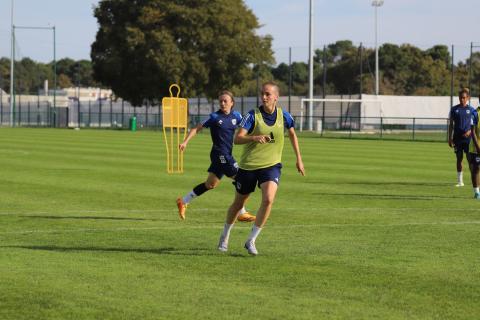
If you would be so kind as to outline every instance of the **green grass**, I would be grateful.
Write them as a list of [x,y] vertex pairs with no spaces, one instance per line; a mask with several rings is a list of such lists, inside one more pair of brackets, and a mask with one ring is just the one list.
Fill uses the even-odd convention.
[[[210,143],[208,134],[202,134],[192,140],[186,152],[185,175],[166,175],[164,144],[160,132],[142,131],[138,132],[90,130],[14,129],[2,128],[0,134],[0,319],[477,319],[480,315],[480,203],[473,201],[471,187],[455,188],[454,154],[445,143],[370,140],[320,139],[313,136],[299,137],[308,176],[302,178],[296,171],[291,146],[286,141],[282,181],[270,219],[256,242],[260,256],[250,258],[242,247],[250,228],[248,224],[237,224],[233,230],[228,254],[220,254],[216,249],[227,207],[233,198],[233,188],[229,180],[192,202],[185,222],[179,222],[174,199],[205,179]],[[250,198],[248,209],[259,208],[259,191]]]

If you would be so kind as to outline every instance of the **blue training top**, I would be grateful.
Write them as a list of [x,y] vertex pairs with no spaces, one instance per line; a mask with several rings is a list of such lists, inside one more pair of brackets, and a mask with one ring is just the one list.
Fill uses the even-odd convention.
[[[250,110],[243,118],[240,124],[240,127],[246,129],[249,134],[253,131],[255,122],[255,110]],[[262,115],[264,121],[268,126],[272,126],[276,122],[277,112],[277,107],[272,114],[265,113],[263,106],[260,106],[259,109]],[[287,129],[294,127],[295,123],[293,118],[290,113],[282,109],[283,113],[284,123],[284,128]]]
[[453,132],[454,132],[453,136],[453,140],[458,141],[464,140],[469,142],[470,138],[463,137],[463,134],[470,130],[472,125],[476,125],[478,122],[478,114],[476,110],[472,106],[468,105],[464,107],[460,104],[459,104],[452,107],[450,111],[449,118],[453,119],[454,125]]
[[233,143],[233,139],[236,129],[242,118],[241,114],[239,112],[232,110],[229,115],[224,114],[221,110],[215,112],[210,114],[209,118],[202,122],[202,126],[205,128],[210,128],[211,138],[213,143],[211,152],[215,152],[219,154],[226,155],[232,155]]

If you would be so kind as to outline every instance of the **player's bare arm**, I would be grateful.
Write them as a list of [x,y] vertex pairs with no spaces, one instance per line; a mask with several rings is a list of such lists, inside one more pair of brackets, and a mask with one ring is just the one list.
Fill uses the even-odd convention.
[[448,131],[448,143],[450,147],[453,147],[453,140],[452,136],[453,130],[453,119],[450,118],[449,122]]
[[302,159],[298,142],[298,138],[297,137],[294,129],[293,127],[288,129],[288,133],[294,152],[296,156],[296,165],[298,172],[304,176],[305,176],[305,171]]
[[201,123],[196,126],[196,127],[191,129],[187,136],[184,140],[179,146],[180,151],[184,151],[185,150],[190,139],[194,137],[197,133],[201,131],[203,127]]

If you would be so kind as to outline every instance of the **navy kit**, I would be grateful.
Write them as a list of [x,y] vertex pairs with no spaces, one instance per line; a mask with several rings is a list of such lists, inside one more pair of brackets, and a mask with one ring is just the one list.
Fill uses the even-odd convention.
[[464,137],[464,134],[470,130],[472,125],[476,125],[478,121],[478,114],[476,110],[468,104],[465,108],[460,104],[459,104],[451,108],[450,113],[450,119],[454,120],[453,137],[454,149],[455,153],[468,153],[470,140],[470,137]]
[[210,154],[211,164],[207,171],[215,174],[220,180],[225,175],[229,177],[235,176],[238,170],[238,165],[232,155],[234,133],[242,118],[241,114],[234,110],[227,115],[219,110],[210,114],[209,118],[202,123],[203,128],[210,128],[210,132],[213,145]]
[[237,192],[244,195],[254,192],[256,186],[260,187],[261,184],[268,181],[274,181],[279,186],[282,165],[283,164],[279,163],[275,165],[270,167],[254,170],[247,170],[239,169],[238,173],[235,179],[235,185]]

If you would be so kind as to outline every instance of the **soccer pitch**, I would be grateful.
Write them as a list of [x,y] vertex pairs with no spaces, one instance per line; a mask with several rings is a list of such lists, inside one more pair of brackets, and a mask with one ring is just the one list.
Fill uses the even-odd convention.
[[[178,220],[175,200],[206,178],[209,161],[210,139],[207,133],[198,135],[190,142],[185,155],[185,175],[166,174],[164,142],[160,132],[144,131],[135,132],[100,130],[19,129],[1,128],[0,134],[0,319],[474,319],[480,317],[480,202],[474,200],[465,163],[465,188],[453,188],[456,180],[454,154],[445,143],[367,140],[323,139],[307,136],[299,138],[307,175],[303,178],[296,172],[293,153],[287,138],[284,151],[282,179],[270,219],[257,241],[258,257],[249,257],[243,246],[251,224],[237,224],[232,231],[229,252],[223,255],[216,248],[227,208],[233,198],[234,189],[228,178],[216,189],[194,200],[187,211],[187,221]],[[248,210],[259,208],[259,190],[248,202]]]

